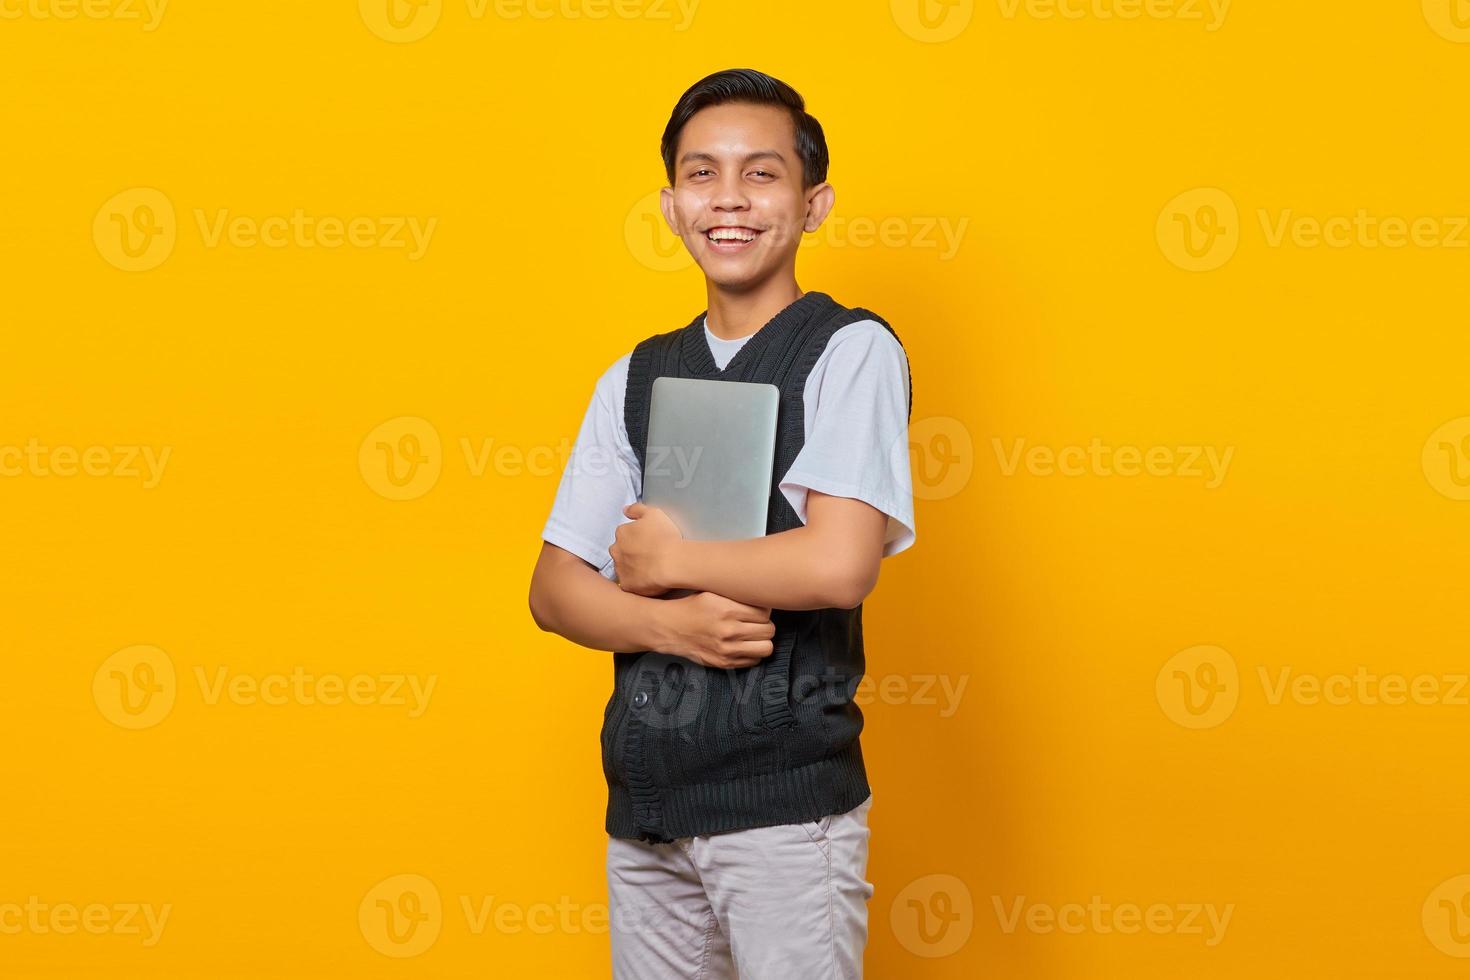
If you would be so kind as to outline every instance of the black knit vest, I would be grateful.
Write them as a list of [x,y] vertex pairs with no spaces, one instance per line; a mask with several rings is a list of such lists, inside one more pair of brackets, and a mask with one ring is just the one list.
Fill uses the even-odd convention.
[[[773,654],[751,667],[727,670],[707,668],[681,657],[650,651],[613,654],[614,690],[605,709],[601,738],[604,773],[610,790],[605,829],[611,836],[657,842],[763,826],[811,821],[852,809],[868,797],[869,789],[859,741],[864,718],[853,697],[865,669],[860,605],[854,609],[773,610]],[[684,328],[653,336],[638,344],[630,357],[624,415],[627,435],[644,471],[652,381],[661,376],[771,383],[781,391],[767,525],[768,535],[797,527],[802,523],[778,487],[804,444],[804,388],[807,377],[837,329],[870,318],[893,332],[888,323],[866,309],[847,309],[822,292],[808,292],[778,313],[740,348],[723,371],[717,368],[704,334],[703,312]]]

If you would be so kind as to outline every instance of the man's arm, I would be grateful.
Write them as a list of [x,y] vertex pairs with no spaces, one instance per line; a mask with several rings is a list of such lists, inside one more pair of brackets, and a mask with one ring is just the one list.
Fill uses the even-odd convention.
[[769,608],[759,608],[704,591],[676,599],[652,599],[624,591],[581,558],[544,540],[531,581],[529,603],[533,619],[542,630],[554,632],[586,648],[624,652],[654,651],[681,656],[708,667],[729,668],[749,666],[771,654],[774,631]]
[[529,604],[533,619],[542,630],[554,632],[579,645],[593,649],[626,652],[656,649],[665,638],[657,622],[661,600],[625,592],[582,559],[568,551],[543,541],[530,585]]
[[807,495],[807,522],[804,526],[757,538],[735,541],[697,541],[684,539],[665,512],[639,503],[624,511],[634,521],[620,526],[611,552],[623,591],[649,597],[671,589],[703,589],[749,604],[782,609],[851,608],[861,603],[877,584],[887,522],[886,514],[860,500],[811,491]]

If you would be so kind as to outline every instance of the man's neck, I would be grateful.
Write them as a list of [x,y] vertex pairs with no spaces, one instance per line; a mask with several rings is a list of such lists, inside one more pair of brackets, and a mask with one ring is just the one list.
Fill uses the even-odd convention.
[[749,291],[734,293],[723,290],[713,284],[708,284],[706,326],[715,337],[724,340],[736,340],[753,334],[789,305],[805,294],[793,277],[774,280]]

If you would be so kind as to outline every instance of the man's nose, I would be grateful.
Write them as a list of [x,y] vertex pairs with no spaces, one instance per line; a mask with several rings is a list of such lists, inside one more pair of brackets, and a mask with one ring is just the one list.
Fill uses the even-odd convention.
[[714,195],[711,202],[713,209],[721,211],[739,211],[748,209],[749,202],[742,186],[735,179],[726,179],[721,182]]

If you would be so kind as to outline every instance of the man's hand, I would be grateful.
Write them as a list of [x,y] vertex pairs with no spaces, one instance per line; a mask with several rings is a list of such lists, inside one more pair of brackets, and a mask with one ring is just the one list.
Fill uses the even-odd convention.
[[747,605],[709,592],[698,592],[682,598],[660,602],[657,606],[658,627],[663,638],[658,647],[660,651],[674,654],[708,667],[726,669],[753,666],[772,653],[775,627],[770,618],[770,608]]
[[683,537],[671,518],[661,509],[636,502],[624,508],[623,514],[633,520],[619,526],[615,532],[615,542],[609,549],[618,578],[618,583],[623,590],[650,597],[662,595],[672,587],[672,564]]

